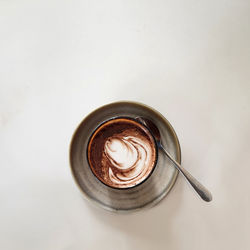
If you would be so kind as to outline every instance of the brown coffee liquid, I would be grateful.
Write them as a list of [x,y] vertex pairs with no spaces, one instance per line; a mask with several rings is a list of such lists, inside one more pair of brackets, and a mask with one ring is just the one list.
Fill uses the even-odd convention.
[[109,186],[117,188],[125,188],[132,187],[140,183],[148,177],[154,168],[156,161],[156,155],[157,155],[155,142],[149,131],[141,124],[129,118],[116,118],[106,122],[97,128],[89,140],[88,149],[88,160],[91,170],[100,181]]

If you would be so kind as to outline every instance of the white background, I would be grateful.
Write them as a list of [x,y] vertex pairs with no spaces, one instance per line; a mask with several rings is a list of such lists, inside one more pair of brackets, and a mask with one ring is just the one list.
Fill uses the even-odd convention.
[[[0,213],[0,248],[4,250],[99,250],[139,250],[164,249],[179,250],[185,249],[200,250],[222,249],[233,250],[250,250],[249,232],[250,228],[250,159],[250,147],[250,0],[189,1],[111,0],[100,1],[70,0],[0,0]],[[68,162],[68,148],[73,131],[84,116],[101,105],[118,100],[133,100],[145,103],[157,109],[169,119],[178,134],[182,149],[183,165],[213,192],[214,200],[210,203],[202,202],[180,175],[170,194],[158,205],[151,209],[128,215],[116,215],[94,207],[83,199],[72,178]]]

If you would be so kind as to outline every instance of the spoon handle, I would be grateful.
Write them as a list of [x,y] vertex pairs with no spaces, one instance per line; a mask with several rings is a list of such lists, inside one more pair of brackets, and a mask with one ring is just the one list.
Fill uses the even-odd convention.
[[212,194],[197,180],[185,169],[176,161],[175,161],[169,153],[164,149],[162,145],[160,145],[160,147],[162,150],[175,165],[177,169],[181,172],[186,179],[192,186],[203,200],[207,202],[211,201],[212,199]]

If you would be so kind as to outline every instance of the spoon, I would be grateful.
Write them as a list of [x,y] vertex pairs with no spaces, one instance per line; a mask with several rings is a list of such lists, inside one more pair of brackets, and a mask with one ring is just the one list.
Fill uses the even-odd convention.
[[168,151],[162,146],[161,139],[161,135],[159,130],[155,124],[150,120],[146,118],[142,117],[137,117],[136,119],[143,124],[150,130],[156,141],[158,148],[162,150],[174,164],[177,169],[181,172],[186,179],[191,185],[199,195],[204,201],[209,202],[212,200],[212,194],[197,180],[185,169],[175,160],[172,157]]

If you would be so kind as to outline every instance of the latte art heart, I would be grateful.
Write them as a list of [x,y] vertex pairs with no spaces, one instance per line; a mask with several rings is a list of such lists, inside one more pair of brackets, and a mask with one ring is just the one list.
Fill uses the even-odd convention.
[[110,180],[117,184],[128,184],[135,181],[140,179],[146,173],[148,169],[151,165],[149,160],[152,154],[150,144],[134,136],[114,136],[107,140],[104,146],[104,153],[110,163],[110,166],[108,170]]

